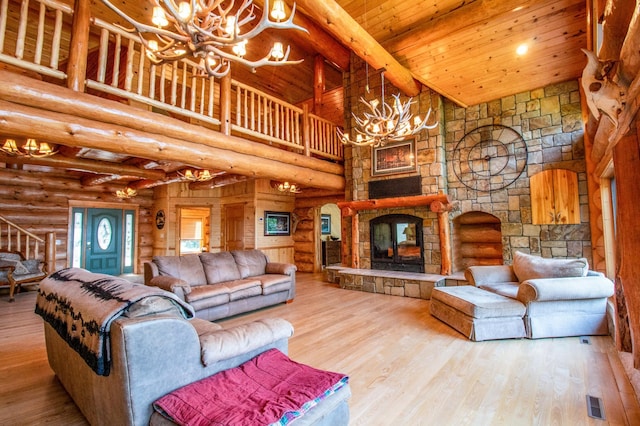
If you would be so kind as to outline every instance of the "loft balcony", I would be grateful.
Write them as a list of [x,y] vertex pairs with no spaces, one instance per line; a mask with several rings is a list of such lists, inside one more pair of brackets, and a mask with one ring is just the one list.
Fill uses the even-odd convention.
[[[0,83],[0,137],[36,137],[55,144],[64,156],[78,159],[78,169],[89,159],[108,160],[103,171],[116,175],[112,169],[113,163],[136,164],[140,172],[128,170],[134,189],[147,188],[179,180],[181,170],[190,167],[212,170],[219,182],[236,180],[242,176],[295,180],[303,185],[336,190],[343,189],[343,146],[336,134],[336,122],[309,112],[308,102],[294,105],[228,76],[224,78],[202,77],[200,65],[190,60],[156,65],[149,60],[138,38],[90,13],[76,13],[70,5],[54,0],[9,1],[2,2],[0,22],[0,70],[4,83]],[[60,129],[65,121],[76,122],[83,130]],[[0,161],[24,164],[27,159],[4,156]],[[30,159],[35,165],[53,165],[49,159]],[[154,163],[162,163],[162,175],[152,168]],[[86,43],[73,43],[84,38]]]

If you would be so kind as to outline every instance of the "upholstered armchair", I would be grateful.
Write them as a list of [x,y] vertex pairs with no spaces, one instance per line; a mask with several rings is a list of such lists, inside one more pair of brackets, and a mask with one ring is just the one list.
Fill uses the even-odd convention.
[[47,276],[45,264],[41,260],[33,259],[25,259],[21,252],[13,251],[0,251],[0,286],[9,286],[9,302],[13,302],[16,289],[19,291],[22,284],[39,282]]
[[465,276],[469,284],[519,301],[527,307],[524,319],[527,338],[537,338],[608,334],[607,307],[607,299],[615,293],[613,283],[602,274],[588,269],[587,259],[551,259],[515,252],[513,265],[475,266],[467,268]]

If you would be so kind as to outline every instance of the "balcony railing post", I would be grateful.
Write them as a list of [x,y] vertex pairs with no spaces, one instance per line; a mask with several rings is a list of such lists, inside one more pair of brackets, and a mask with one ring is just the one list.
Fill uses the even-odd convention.
[[75,0],[72,34],[71,36],[69,57],[67,73],[67,87],[75,91],[84,92],[86,75],[86,69],[88,54],[89,33],[90,19],[91,18],[90,11],[89,0]]
[[307,102],[303,106],[303,114],[302,121],[303,133],[303,137],[304,155],[309,157],[311,155],[310,142],[310,134],[311,136],[310,127],[309,108]]

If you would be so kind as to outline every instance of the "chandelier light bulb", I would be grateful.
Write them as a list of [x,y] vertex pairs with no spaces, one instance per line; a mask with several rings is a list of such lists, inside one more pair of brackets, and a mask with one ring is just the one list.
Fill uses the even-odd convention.
[[192,13],[190,4],[187,2],[181,2],[179,5],[178,13],[179,19],[180,17],[183,22],[185,22],[190,19],[191,13]]
[[242,58],[246,55],[246,46],[247,42],[246,40],[241,42],[234,45],[232,49],[234,53],[238,56]]
[[284,56],[283,46],[281,42],[275,42],[271,51],[271,55],[274,59],[279,60],[283,58]]
[[35,139],[29,138],[24,146],[23,145],[24,150],[30,153],[34,153],[38,151],[39,149],[38,145]]
[[283,0],[275,0],[271,11],[271,17],[278,22],[284,19],[286,15],[285,12],[284,4]]
[[156,40],[150,40],[149,42],[148,40],[148,45],[149,49],[153,52],[157,52],[158,50],[158,44]]
[[17,146],[16,141],[13,139],[7,139],[4,144],[2,148],[2,149],[8,153],[10,153],[14,154],[19,152]]
[[234,16],[231,16],[227,17],[226,25],[224,30],[229,36],[233,37],[234,33],[235,33],[236,17]]
[[168,25],[168,21],[166,17],[165,13],[162,7],[156,5],[153,9],[152,16],[152,23],[158,27],[164,27]]

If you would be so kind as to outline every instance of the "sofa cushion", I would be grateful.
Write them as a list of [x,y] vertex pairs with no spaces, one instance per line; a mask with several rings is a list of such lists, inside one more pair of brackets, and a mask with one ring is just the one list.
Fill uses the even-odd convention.
[[581,277],[586,276],[588,269],[588,262],[586,258],[572,259],[554,259],[544,258],[515,251],[514,255],[513,268],[519,281],[522,282],[530,279],[549,278]]
[[259,250],[237,250],[231,252],[235,259],[242,278],[252,277],[265,274],[266,266],[268,260],[265,254]]
[[224,285],[218,284],[213,285],[204,285],[195,287],[186,297],[186,301],[189,303],[207,299],[212,301],[208,306],[215,306],[229,302],[229,288]]
[[255,279],[240,279],[242,280],[229,281],[222,284],[229,289],[229,293],[230,301],[238,300],[254,296],[258,296],[262,294],[262,290],[260,281]]
[[502,296],[509,297],[516,300],[520,285],[518,282],[502,282],[498,283],[485,284],[479,285],[478,288],[492,292],[498,294]]
[[218,253],[203,253],[199,255],[202,263],[207,281],[208,284],[213,284],[240,279],[241,276],[233,256],[230,252],[220,252]]
[[259,279],[262,285],[262,294],[266,295],[276,293],[282,291],[288,291],[291,286],[291,277],[287,275],[273,274],[267,274],[263,275],[257,276],[253,278]]
[[159,274],[171,276],[182,279],[192,286],[198,286],[206,284],[207,282],[203,267],[198,254],[190,254],[182,256],[153,256],[153,262],[157,265]]

